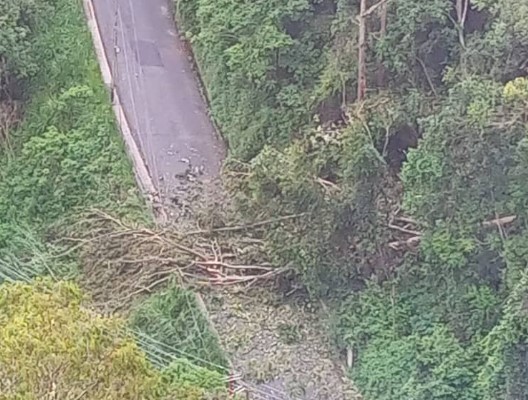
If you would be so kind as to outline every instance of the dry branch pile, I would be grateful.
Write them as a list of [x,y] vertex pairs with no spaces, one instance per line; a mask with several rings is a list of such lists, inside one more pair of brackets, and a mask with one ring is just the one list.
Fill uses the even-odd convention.
[[173,279],[178,282],[194,285],[206,285],[227,286],[240,284],[251,285],[259,281],[270,281],[288,269],[278,268],[257,261],[264,259],[261,241],[248,235],[247,227],[226,227],[216,230],[197,230],[186,232],[178,231],[173,228],[153,229],[137,226],[131,226],[108,214],[98,211],[94,211],[85,217],[75,228],[76,233],[65,240],[76,243],[75,248],[80,249],[83,269],[83,284],[88,287],[96,303],[104,304],[108,311],[114,311],[123,308],[139,295],[152,292],[156,287]]

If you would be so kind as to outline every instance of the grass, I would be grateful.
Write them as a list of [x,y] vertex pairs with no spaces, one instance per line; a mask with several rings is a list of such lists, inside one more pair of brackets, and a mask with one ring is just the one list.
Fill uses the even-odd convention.
[[[102,82],[80,1],[56,0],[54,4],[55,13],[46,13],[38,22],[34,34],[34,56],[39,67],[37,73],[26,82],[25,91],[28,99],[22,124],[12,133],[9,149],[4,149],[0,157],[0,256],[5,261],[7,254],[16,255],[31,248],[29,254],[46,252],[46,236],[67,224],[71,216],[91,208],[102,208],[123,218],[146,222],[150,220],[135,184],[131,165],[118,132],[110,104],[108,93]],[[57,261],[52,267],[57,275],[71,274],[71,264],[66,268]],[[16,267],[23,268],[28,267],[28,275],[33,276],[35,271],[27,263]],[[43,272],[42,265],[36,269]]]
[[227,371],[228,365],[225,355],[221,349],[216,336],[209,330],[208,322],[197,306],[195,297],[189,292],[175,285],[171,286],[162,292],[155,294],[142,303],[132,314],[130,320],[131,328],[136,334],[143,349],[150,357],[152,362],[162,367],[169,365],[174,358],[187,358],[197,365],[223,373]]

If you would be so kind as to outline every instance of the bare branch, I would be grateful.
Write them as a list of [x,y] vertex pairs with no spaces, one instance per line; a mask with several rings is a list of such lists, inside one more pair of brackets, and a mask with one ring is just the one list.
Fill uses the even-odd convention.
[[387,4],[390,0],[381,0],[381,1],[374,5],[369,8],[360,14],[360,17],[366,17],[372,14],[373,13],[380,7]]
[[515,221],[517,217],[517,216],[513,215],[511,216],[503,217],[483,222],[482,225],[486,227],[496,226],[500,228],[501,226],[509,224]]
[[257,265],[232,265],[224,262],[216,261],[199,261],[201,262],[196,262],[197,265],[210,266],[217,266],[222,267],[227,269],[240,270],[252,270],[271,271],[276,270],[276,268]]
[[436,89],[428,72],[424,62],[418,57],[416,57],[416,59],[419,63],[421,66],[423,70],[429,85],[435,97],[439,97],[438,96]]
[[402,227],[393,224],[389,224],[388,226],[390,229],[397,230],[401,232],[417,236],[421,236],[422,234],[423,233],[413,230],[412,230]]
[[358,51],[358,66],[357,89],[357,102],[362,102],[364,99],[367,87],[367,77],[366,79],[367,71],[366,63],[367,55],[367,25],[366,21],[367,13],[366,15],[367,0],[361,0],[360,7],[359,28]]
[[322,178],[316,178],[316,182],[320,184],[323,188],[328,189],[332,189],[339,192],[341,191],[341,188],[336,184],[330,181],[326,180]]
[[410,237],[408,240],[396,241],[389,243],[389,247],[393,249],[394,250],[398,251],[402,250],[403,247],[410,247],[419,243],[421,239],[421,236]]
[[403,217],[397,217],[393,220],[398,221],[411,224],[418,225],[418,222],[415,220],[407,217],[401,216]]

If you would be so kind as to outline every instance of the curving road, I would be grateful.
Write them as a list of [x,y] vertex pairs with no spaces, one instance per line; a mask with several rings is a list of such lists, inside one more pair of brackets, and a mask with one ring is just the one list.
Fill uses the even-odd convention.
[[130,128],[156,187],[163,197],[179,196],[182,192],[182,185],[189,180],[207,181],[218,176],[225,153],[225,149],[210,120],[205,103],[183,43],[177,32],[167,0],[92,0],[97,21],[115,85]]

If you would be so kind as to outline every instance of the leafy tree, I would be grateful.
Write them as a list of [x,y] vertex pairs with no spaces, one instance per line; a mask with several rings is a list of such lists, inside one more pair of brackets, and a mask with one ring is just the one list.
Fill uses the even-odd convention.
[[[152,367],[131,336],[125,335],[123,322],[113,318],[99,316],[82,307],[83,296],[75,285],[64,282],[54,283],[48,280],[41,280],[31,284],[0,284],[0,391],[5,398],[39,399],[51,396],[67,399],[75,399],[81,396],[88,399],[201,399],[205,389],[218,389],[221,379],[216,378],[207,385],[203,380],[207,376],[206,369],[197,370],[190,363],[176,362],[161,374]],[[195,374],[203,374],[203,379]]]

